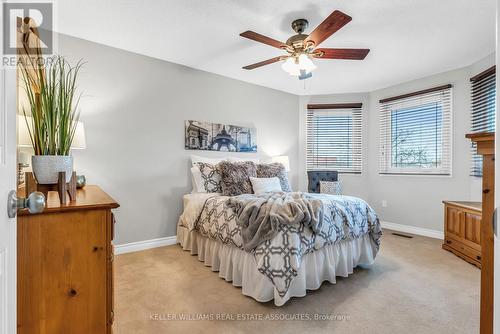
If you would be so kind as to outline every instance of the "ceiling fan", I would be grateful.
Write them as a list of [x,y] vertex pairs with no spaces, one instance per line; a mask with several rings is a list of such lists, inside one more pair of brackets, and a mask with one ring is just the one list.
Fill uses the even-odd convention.
[[281,67],[291,75],[296,76],[301,80],[312,77],[312,72],[316,67],[312,61],[311,58],[326,59],[338,59],[363,60],[371,49],[328,48],[317,48],[321,43],[352,20],[352,17],[345,14],[340,11],[336,10],[308,35],[303,33],[308,26],[308,21],[305,19],[298,19],[292,22],[292,28],[297,34],[292,36],[284,43],[274,39],[257,33],[252,31],[246,31],[240,34],[240,36],[287,51],[288,55],[279,56],[243,67],[243,69],[250,70],[266,65],[285,60]]

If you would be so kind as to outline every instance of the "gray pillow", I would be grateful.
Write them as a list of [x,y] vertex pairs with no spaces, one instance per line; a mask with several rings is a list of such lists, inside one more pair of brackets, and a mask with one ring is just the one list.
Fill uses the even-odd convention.
[[282,191],[287,192],[291,192],[292,190],[289,182],[287,173],[283,164],[275,162],[277,163],[263,164],[257,164],[257,177],[261,178],[265,178],[278,177],[282,188]]
[[221,176],[217,165],[212,164],[203,162],[196,162],[195,164],[199,169],[201,173],[201,176],[203,180],[203,186],[204,190],[208,193],[221,193],[222,189]]
[[249,161],[239,162],[235,162],[222,161],[218,165],[222,181],[222,193],[226,196],[235,196],[243,194],[253,193],[250,177],[257,177],[256,166],[253,162]]

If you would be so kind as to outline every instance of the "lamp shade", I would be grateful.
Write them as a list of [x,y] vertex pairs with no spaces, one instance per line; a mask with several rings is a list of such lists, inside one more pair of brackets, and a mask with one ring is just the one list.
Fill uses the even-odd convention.
[[72,144],[71,145],[71,149],[86,149],[86,138],[85,134],[84,123],[79,121],[76,128]]
[[28,129],[27,122],[31,124],[31,117],[27,117],[27,119],[23,116],[22,115],[18,115],[17,119],[18,123],[18,134],[17,132],[18,137],[17,146],[20,147],[32,147],[32,143],[30,137]]
[[272,162],[275,163],[280,163],[284,165],[285,169],[287,172],[290,171],[290,167],[289,160],[288,156],[274,156],[276,157],[272,157]]
[[[27,147],[31,148],[32,144],[28,128],[28,123],[31,128],[32,118],[29,116],[26,117],[22,115],[18,115],[18,136],[17,147]],[[79,121],[76,128],[74,137],[71,145],[71,149],[86,149],[86,139],[85,135],[84,124]]]

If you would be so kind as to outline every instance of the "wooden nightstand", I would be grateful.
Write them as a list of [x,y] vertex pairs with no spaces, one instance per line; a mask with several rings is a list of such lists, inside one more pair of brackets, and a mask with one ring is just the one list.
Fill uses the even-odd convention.
[[114,217],[111,210],[120,206],[97,186],[87,186],[77,191],[76,201],[60,204],[57,192],[49,193],[46,208],[42,214],[30,214],[25,210],[18,211],[17,228],[17,313],[18,333],[110,333],[113,321],[113,257]]
[[481,202],[451,201],[443,201],[444,206],[444,241],[442,248],[452,252],[466,261],[481,268],[481,221],[482,211]]

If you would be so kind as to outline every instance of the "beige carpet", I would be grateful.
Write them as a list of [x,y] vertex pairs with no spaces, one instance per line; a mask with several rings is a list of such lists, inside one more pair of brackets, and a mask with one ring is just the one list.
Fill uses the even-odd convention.
[[[309,292],[306,297],[293,299],[279,309],[271,302],[262,304],[242,295],[240,289],[225,281],[177,245],[117,256],[115,270],[115,333],[333,333],[466,333],[478,333],[479,323],[479,290],[480,270],[442,249],[439,240],[416,236],[412,239],[396,237],[386,230],[382,240],[381,250],[374,265],[367,268],[359,268],[349,278],[338,278],[336,285],[324,283],[319,290]],[[192,320],[198,317],[217,317],[235,318],[239,315],[250,319],[258,317],[278,320]],[[319,315],[329,315],[330,320],[313,321],[297,320],[279,320],[284,318],[313,317]],[[191,317],[191,320],[170,320],[169,317],[180,316]]]

